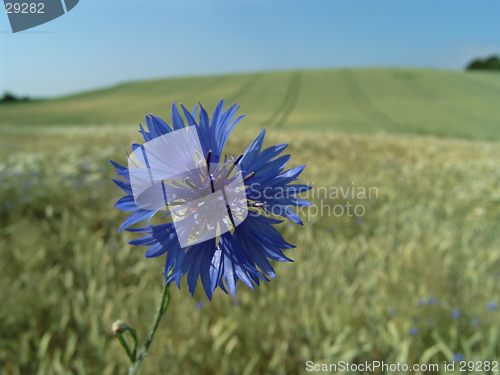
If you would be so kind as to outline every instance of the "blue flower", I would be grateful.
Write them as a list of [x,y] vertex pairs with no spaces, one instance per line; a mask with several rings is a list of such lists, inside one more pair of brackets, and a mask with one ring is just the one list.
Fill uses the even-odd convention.
[[459,310],[455,309],[450,311],[450,316],[455,319],[457,319],[461,317],[461,314]]
[[203,301],[197,301],[195,305],[195,310],[200,310],[202,309],[204,305]]
[[491,301],[486,304],[486,308],[491,311],[496,311],[498,308],[498,304],[496,302],[492,301]]
[[[265,130],[261,132],[242,154],[236,158],[223,157],[222,151],[230,133],[243,116],[233,119],[239,107],[235,104],[224,112],[222,100],[216,108],[210,121],[202,105],[196,122],[197,105],[191,113],[181,105],[188,127],[195,126],[203,153],[206,157],[207,165],[222,163],[229,172],[211,171],[205,176],[190,180],[187,186],[175,185],[176,195],[187,201],[196,193],[210,189],[214,192],[214,185],[223,179],[225,184],[230,171],[236,164],[245,180],[245,205],[249,210],[249,215],[231,230],[204,241],[181,247],[176,225],[172,221],[150,226],[149,221],[159,210],[139,207],[134,197],[129,169],[111,161],[120,176],[126,180],[112,180],[127,194],[115,204],[118,209],[132,213],[119,228],[146,235],[129,242],[137,246],[149,246],[145,257],[157,257],[166,253],[165,275],[171,274],[166,283],[175,282],[180,289],[180,278],[186,275],[189,292],[193,296],[199,276],[209,300],[217,287],[235,296],[239,279],[250,288],[269,278],[275,278],[275,273],[269,261],[292,262],[281,250],[295,248],[285,240],[273,225],[283,222],[262,213],[285,217],[298,224],[303,224],[298,214],[289,207],[309,206],[310,202],[294,196],[310,189],[309,185],[289,184],[295,181],[305,167],[304,165],[284,171],[290,155],[278,156],[288,145],[282,144],[262,150]],[[172,109],[172,127],[159,118],[152,115],[146,117],[147,132],[140,124],[140,131],[146,143],[174,131],[186,129],[186,125],[174,102]],[[201,219],[202,206],[197,206],[193,219],[184,221],[185,228],[200,222],[212,231],[212,224]],[[146,228],[129,228],[131,226],[148,219]],[[171,216],[174,209],[167,212],[162,219]],[[133,144],[133,150],[144,146]]]
[[463,354],[461,353],[455,353],[453,356],[453,361],[455,362],[459,362],[464,361],[464,357],[465,358]]
[[418,329],[415,327],[411,327],[409,331],[412,336],[416,336],[418,333]]
[[428,304],[430,305],[434,305],[438,302],[436,297],[430,297],[428,300]]

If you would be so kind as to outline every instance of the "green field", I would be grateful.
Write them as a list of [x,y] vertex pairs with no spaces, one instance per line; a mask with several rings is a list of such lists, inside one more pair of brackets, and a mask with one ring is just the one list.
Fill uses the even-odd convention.
[[[127,214],[112,207],[121,194],[110,180],[114,173],[108,159],[126,164],[126,151],[132,142],[141,142],[136,124],[150,111],[168,120],[172,100],[192,106],[196,97],[211,113],[219,97],[238,102],[247,115],[228,142],[226,154],[239,155],[267,123],[266,146],[289,142],[290,167],[308,164],[299,182],[315,185],[308,198],[325,211],[323,216],[305,210],[303,227],[284,222],[278,226],[286,239],[297,247],[286,252],[296,263],[274,264],[277,278],[253,291],[240,284],[236,300],[218,290],[209,303],[200,285],[192,299],[184,282],[180,291],[172,287],[172,302],[141,369],[141,374],[307,374],[305,362],[323,363],[379,361],[406,364],[439,364],[439,374],[458,352],[468,361],[498,361],[500,357],[500,311],[486,308],[488,302],[500,303],[500,120],[500,75],[383,69],[277,73],[170,80],[127,84],[96,92],[41,102],[0,106],[0,150],[0,374],[126,374],[127,359],[109,327],[114,320],[123,319],[136,328],[141,342],[146,335],[160,293],[164,258],[145,259],[143,249],[126,244],[135,235],[116,231]],[[322,189],[354,187],[377,188],[371,198],[325,197]],[[361,205],[366,210],[364,216],[335,216],[330,209],[346,204]],[[452,310],[460,310],[460,317],[451,317]]]
[[212,109],[221,98],[229,104],[237,101],[248,115],[247,126],[254,125],[281,128],[331,130],[346,132],[382,132],[461,137],[477,139],[500,139],[500,73],[471,73],[408,69],[344,69],[340,70],[298,71],[171,79],[128,83],[105,89],[67,97],[29,103],[0,104],[0,124],[30,124],[34,125],[71,124],[135,124],[141,121],[145,114],[152,113],[160,117],[170,116],[170,103],[174,101],[183,103],[190,109],[198,102]]

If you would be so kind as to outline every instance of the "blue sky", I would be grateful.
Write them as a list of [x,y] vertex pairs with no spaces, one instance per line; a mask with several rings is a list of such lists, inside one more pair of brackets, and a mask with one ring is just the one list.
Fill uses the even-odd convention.
[[20,33],[12,34],[6,13],[0,12],[0,93],[7,90],[18,95],[55,96],[107,86],[126,81],[166,77],[274,70],[374,66],[402,66],[460,70],[471,58],[500,52],[500,0],[355,0],[296,1],[238,0],[80,0],[79,4],[67,14],[46,24]]

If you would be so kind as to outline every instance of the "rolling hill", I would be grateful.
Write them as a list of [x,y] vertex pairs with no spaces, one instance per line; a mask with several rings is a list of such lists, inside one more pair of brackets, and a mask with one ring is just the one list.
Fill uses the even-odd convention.
[[169,118],[171,102],[183,103],[190,110],[196,102],[201,102],[208,112],[212,112],[217,102],[223,97],[228,105],[237,102],[241,105],[241,112],[247,114],[244,124],[290,129],[302,128],[364,133],[379,132],[432,135],[479,139],[500,139],[500,74],[481,72],[457,72],[411,69],[339,69],[335,70],[295,71],[168,79],[125,83],[117,86],[70,96],[35,102],[0,104],[0,124],[20,125],[77,124],[128,124],[141,122],[146,114],[151,113],[164,118]]

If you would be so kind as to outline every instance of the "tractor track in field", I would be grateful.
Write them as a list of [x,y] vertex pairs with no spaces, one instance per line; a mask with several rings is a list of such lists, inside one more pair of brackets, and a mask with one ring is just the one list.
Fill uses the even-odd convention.
[[[453,104],[445,97],[439,94],[428,85],[427,85],[420,80],[419,81],[411,80],[406,80],[406,85],[420,98],[436,105],[437,106],[442,108],[450,113],[458,113],[473,122],[481,122],[490,128],[494,128],[498,126],[498,124],[488,119],[486,119],[463,109]],[[430,78],[439,81],[437,78],[432,77]]]
[[256,73],[258,74],[253,74],[246,83],[242,84],[238,89],[238,90],[228,96],[225,101],[228,103],[231,103],[236,102],[249,91],[266,73]]
[[[500,89],[496,89],[496,88],[482,82],[477,81],[470,77],[465,76],[464,80],[467,84],[467,88],[461,85],[457,85],[457,77],[451,77],[447,79],[441,77],[431,76],[432,79],[439,82],[444,83],[455,86],[457,91],[468,92],[466,93],[471,94],[471,90],[478,92],[477,91],[478,87],[484,88],[487,91],[499,96],[500,100]],[[495,97],[492,101],[490,98],[486,98],[487,101],[496,103],[497,105],[498,101]]]
[[365,94],[351,70],[347,69],[341,70],[341,74],[345,87],[354,103],[359,110],[374,124],[381,129],[393,130],[400,131],[407,128],[405,126],[392,119],[374,105]]
[[500,99],[500,88],[494,87],[489,85],[489,84],[475,80],[471,77],[466,75],[468,74],[466,73],[464,73],[466,80],[467,81],[473,85],[475,87],[481,87],[488,91],[497,95],[498,95]]
[[300,90],[303,77],[303,71],[297,71],[292,73],[287,89],[285,96],[280,104],[267,120],[264,121],[263,126],[273,126],[279,128],[284,126],[288,118],[293,111],[300,95]]

